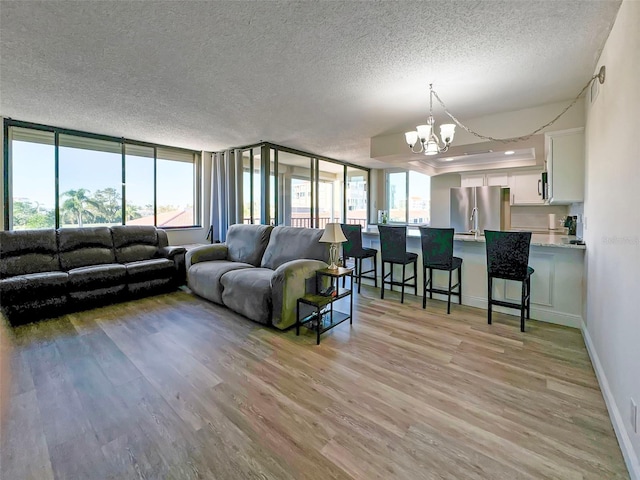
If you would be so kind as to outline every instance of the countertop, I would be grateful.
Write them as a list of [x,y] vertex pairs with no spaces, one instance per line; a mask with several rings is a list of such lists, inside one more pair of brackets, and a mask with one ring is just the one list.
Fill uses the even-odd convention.
[[[585,250],[587,245],[569,244],[570,240],[576,239],[576,236],[572,236],[559,234],[552,234],[532,233],[531,246],[542,247],[548,247],[565,248]],[[485,238],[483,234],[478,236],[463,234],[456,234],[453,241],[474,242],[485,243]],[[374,235],[378,237],[379,233],[376,225],[371,225],[362,231],[364,235]],[[420,237],[418,228],[408,228],[407,233],[407,238]]]

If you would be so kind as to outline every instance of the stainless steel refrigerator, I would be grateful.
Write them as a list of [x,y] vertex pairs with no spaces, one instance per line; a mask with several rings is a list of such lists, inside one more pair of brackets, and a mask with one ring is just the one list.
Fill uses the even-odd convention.
[[507,230],[511,229],[510,214],[510,200],[509,189],[495,186],[486,187],[463,187],[450,189],[450,227],[454,228],[456,233],[476,233],[483,234],[485,229],[492,230]]

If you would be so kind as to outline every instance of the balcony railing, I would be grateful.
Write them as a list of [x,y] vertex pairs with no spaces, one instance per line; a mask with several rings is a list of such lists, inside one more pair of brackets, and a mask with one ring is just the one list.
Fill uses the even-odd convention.
[[[311,218],[307,217],[295,217],[290,220],[290,226],[295,227],[307,228],[311,228]],[[351,224],[360,224],[364,228],[366,228],[367,222],[366,218],[348,218],[346,223]],[[318,224],[317,228],[325,228],[327,224],[331,222],[331,217],[318,217]],[[251,218],[246,216],[243,220],[243,223],[247,224],[251,224]]]

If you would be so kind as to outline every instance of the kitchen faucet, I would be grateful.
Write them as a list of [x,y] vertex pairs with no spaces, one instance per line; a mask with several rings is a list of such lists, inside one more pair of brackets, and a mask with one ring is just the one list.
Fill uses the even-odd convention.
[[472,228],[469,233],[475,233],[476,235],[480,232],[478,232],[479,228],[478,215],[478,208],[474,206],[472,210],[470,219],[469,220],[474,223],[473,224]]

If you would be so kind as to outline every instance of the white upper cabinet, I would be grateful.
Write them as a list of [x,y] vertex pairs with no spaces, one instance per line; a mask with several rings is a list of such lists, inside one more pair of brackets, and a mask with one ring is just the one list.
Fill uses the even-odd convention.
[[511,205],[540,205],[545,203],[542,193],[542,170],[515,171],[509,174],[509,182],[511,197]]
[[546,155],[548,178],[548,195],[550,204],[570,204],[584,201],[584,187],[585,179],[584,128],[574,129],[556,132],[545,133]]
[[485,185],[485,174],[470,174],[466,175],[461,175],[461,187],[476,187]]
[[485,186],[494,186],[509,187],[508,174],[505,172],[501,173],[486,173],[486,181]]
[[507,172],[502,172],[498,173],[479,173],[461,174],[461,187],[495,186],[509,187],[508,176]]

